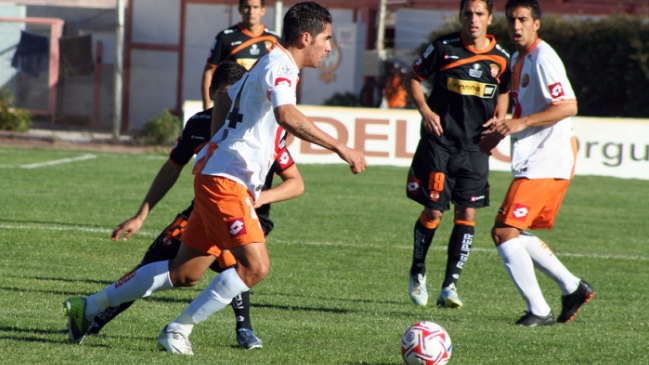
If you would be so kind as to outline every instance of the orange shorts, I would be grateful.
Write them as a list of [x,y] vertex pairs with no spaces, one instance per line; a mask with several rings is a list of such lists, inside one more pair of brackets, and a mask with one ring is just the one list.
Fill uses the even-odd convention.
[[197,250],[216,256],[220,255],[221,251],[257,242],[265,243],[265,237],[253,206],[253,198],[245,186],[223,177],[198,174],[194,176],[194,190],[195,194],[194,209],[191,214],[181,240],[185,244]]
[[509,226],[523,230],[528,229],[551,229],[563,199],[569,186],[570,180],[546,178],[547,179],[533,179],[519,178],[514,179],[500,208],[495,220]]

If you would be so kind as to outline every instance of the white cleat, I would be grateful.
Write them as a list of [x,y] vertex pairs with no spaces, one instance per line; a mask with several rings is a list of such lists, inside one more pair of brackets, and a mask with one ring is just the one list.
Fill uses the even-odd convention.
[[427,306],[428,295],[426,285],[426,275],[418,274],[414,275],[410,273],[410,285],[409,287],[410,297],[414,304],[421,306]]
[[180,331],[173,329],[168,326],[166,326],[159,335],[157,339],[159,346],[170,353],[188,355],[193,355],[192,347],[191,343],[188,338],[188,336]]

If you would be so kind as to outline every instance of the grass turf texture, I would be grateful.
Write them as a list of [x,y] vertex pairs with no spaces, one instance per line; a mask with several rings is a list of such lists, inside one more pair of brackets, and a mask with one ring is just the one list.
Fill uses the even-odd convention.
[[[542,328],[523,328],[513,325],[526,307],[505,271],[488,235],[496,212],[510,180],[510,173],[491,173],[492,206],[479,211],[473,250],[458,286],[465,307],[457,310],[413,306],[408,296],[408,272],[412,251],[412,229],[421,207],[405,198],[405,168],[371,166],[363,175],[353,176],[345,165],[299,165],[306,184],[306,193],[296,200],[274,204],[271,215],[277,225],[267,241],[272,264],[269,276],[252,290],[252,321],[258,335],[265,341],[263,350],[244,351],[236,346],[232,309],[227,307],[196,327],[192,335],[195,357],[174,356],[157,350],[155,339],[162,327],[176,317],[214,275],[210,271],[197,287],[156,293],[137,303],[108,326],[99,336],[88,337],[81,346],[71,345],[60,332],[66,322],[61,302],[69,296],[90,294],[107,286],[138,263],[153,238],[192,200],[190,168],[186,168],[177,184],[150,215],[142,231],[126,242],[108,240],[113,227],[135,213],[152,180],[167,156],[91,152],[96,158],[29,169],[20,166],[47,161],[78,158],[88,152],[0,147],[0,278],[0,363],[15,364],[188,364],[351,364],[374,365],[402,364],[398,345],[402,334],[411,324],[425,319],[445,326],[453,341],[451,364],[649,364],[649,316],[647,312],[649,268],[647,211],[649,206],[648,181],[578,176],[572,184],[553,230],[537,232],[574,273],[590,282],[598,293],[571,324]],[[448,213],[437,233],[427,259],[429,302],[434,303],[445,267],[446,245],[453,223]],[[546,298],[557,314],[560,310],[560,292],[554,283],[539,273],[539,279]]]

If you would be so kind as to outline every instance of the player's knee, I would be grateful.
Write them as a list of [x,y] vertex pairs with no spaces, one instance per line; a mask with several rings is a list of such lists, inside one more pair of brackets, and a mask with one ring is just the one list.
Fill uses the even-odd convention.
[[171,281],[174,287],[188,287],[196,285],[200,280],[202,275],[196,275],[193,273],[180,270],[174,270],[172,269],[169,273]]

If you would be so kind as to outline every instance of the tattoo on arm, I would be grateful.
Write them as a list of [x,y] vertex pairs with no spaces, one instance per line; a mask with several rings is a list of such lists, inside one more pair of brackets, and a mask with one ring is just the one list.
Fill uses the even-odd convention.
[[298,122],[294,132],[296,136],[307,141],[315,143],[321,146],[323,146],[324,142],[323,140],[310,133],[310,128],[306,126],[301,122]]

